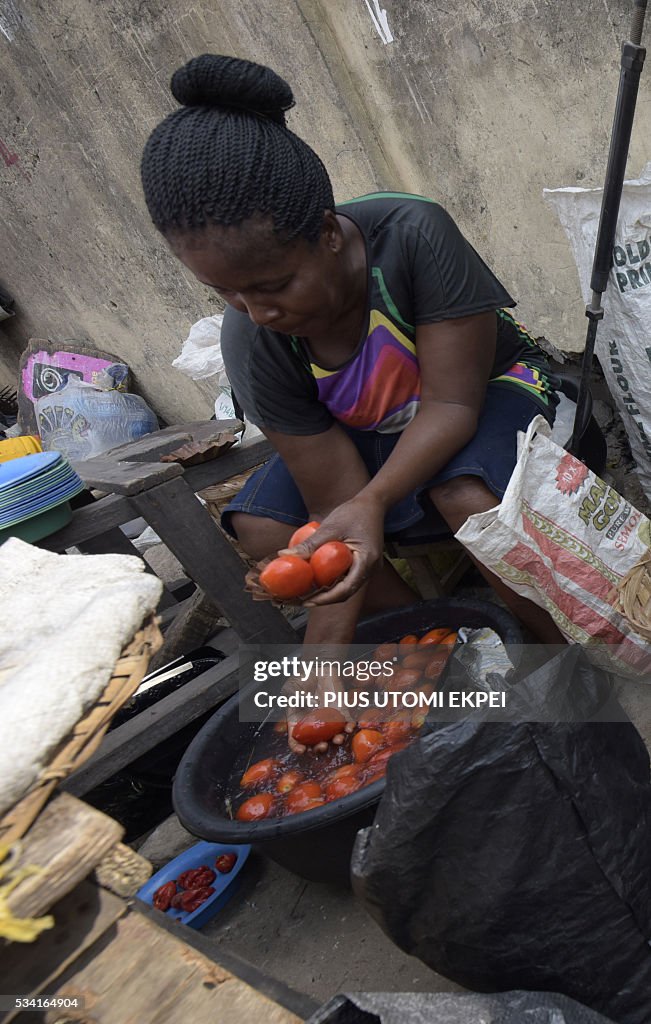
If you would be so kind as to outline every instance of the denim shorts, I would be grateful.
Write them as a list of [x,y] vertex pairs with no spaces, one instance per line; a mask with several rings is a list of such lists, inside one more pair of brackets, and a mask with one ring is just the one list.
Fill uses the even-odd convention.
[[[390,508],[385,518],[385,535],[396,535],[425,517],[437,519],[427,493],[430,488],[456,477],[468,475],[480,477],[498,499],[503,496],[516,463],[517,453],[517,431],[525,431],[532,418],[542,412],[552,424],[555,410],[544,411],[539,404],[527,395],[497,384],[489,384],[477,431],[471,441],[462,449],[436,474]],[[223,527],[231,536],[236,537],[231,518],[235,511],[271,519],[297,527],[307,522],[308,513],[301,496],[283,460],[277,455],[251,475],[240,492],[223,510],[221,521]],[[391,454],[401,435],[355,430],[342,426],[359,452],[371,476],[376,474]]]

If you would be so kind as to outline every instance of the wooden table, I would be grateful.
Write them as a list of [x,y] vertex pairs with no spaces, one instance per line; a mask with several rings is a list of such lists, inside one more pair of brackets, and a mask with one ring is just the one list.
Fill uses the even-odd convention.
[[[36,916],[51,912],[56,924],[30,944],[14,943],[4,946],[0,971],[0,992],[22,997],[53,996],[82,1001],[77,1010],[0,1011],[1,1024],[62,1024],[170,1024],[185,1020],[198,1024],[246,1024],[259,1019],[271,1024],[298,1024],[316,1009],[314,1002],[197,933],[132,898],[151,872],[151,865],[119,842],[122,826],[95,809],[65,794],[54,798],[24,837],[19,863],[35,866],[39,871],[20,882],[8,899],[16,916]],[[121,872],[107,862],[107,855],[117,848],[137,862]]]
[[75,464],[75,468],[87,487],[101,491],[106,495],[93,504],[76,510],[68,526],[39,542],[40,547],[61,552],[74,545],[88,552],[134,552],[133,547],[118,526],[142,516],[180,562],[188,576],[211,598],[244,643],[295,643],[298,636],[284,616],[268,602],[254,602],[244,589],[246,566],[229,540],[196,496],[196,492],[230,478],[265,461],[272,453],[272,448],[264,438],[244,441],[212,461],[185,469],[178,462],[165,463],[158,460],[187,442],[217,429],[228,429],[233,421],[211,421],[167,428],[105,454]]

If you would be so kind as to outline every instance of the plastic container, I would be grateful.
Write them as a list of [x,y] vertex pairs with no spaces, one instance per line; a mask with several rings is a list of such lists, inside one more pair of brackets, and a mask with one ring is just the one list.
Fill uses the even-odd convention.
[[22,435],[17,437],[5,439],[0,441],[0,462],[8,461],[42,451],[41,443],[39,438],[31,435]]
[[237,859],[231,871],[226,874],[218,873],[212,885],[216,891],[194,911],[188,912],[172,908],[159,912],[195,929],[202,927],[224,907],[239,888],[240,882],[239,874],[250,852],[250,845],[228,845],[200,842],[185,851],[160,870],[136,893],[136,897],[153,906],[153,896],[157,889],[168,882],[177,879],[181,873],[206,865],[214,870],[215,860],[219,855],[235,853]]
[[[266,856],[306,879],[348,885],[350,858],[357,831],[372,823],[385,783],[379,780],[346,797],[309,811],[283,818],[273,818],[251,823],[232,820],[225,813],[223,802],[223,784],[239,750],[252,741],[258,724],[239,721],[240,694],[236,694],[207,722],[186,751],[176,775],[173,790],[174,808],[183,825],[193,834],[212,841],[253,844]],[[370,618],[359,624],[355,643],[370,644],[394,641],[411,632],[422,633],[444,625],[457,630],[461,626],[494,628],[505,644],[523,644],[523,637],[518,624],[509,613],[490,603],[464,600],[435,599]],[[252,683],[241,695],[254,691],[258,684]]]

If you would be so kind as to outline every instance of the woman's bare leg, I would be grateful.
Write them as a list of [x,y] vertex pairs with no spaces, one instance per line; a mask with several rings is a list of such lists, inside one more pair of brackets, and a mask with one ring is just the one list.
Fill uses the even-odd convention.
[[[497,506],[500,502],[478,476],[461,476],[453,479],[430,490],[428,495],[453,532],[457,532],[470,515],[486,511]],[[540,643],[549,644],[565,644],[565,639],[549,614],[531,601],[521,596],[509,588],[503,581],[474,558],[474,562],[485,579],[515,617],[519,619]]]

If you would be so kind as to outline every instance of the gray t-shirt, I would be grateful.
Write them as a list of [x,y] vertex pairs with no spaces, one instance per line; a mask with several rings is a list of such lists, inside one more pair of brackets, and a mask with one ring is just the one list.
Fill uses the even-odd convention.
[[353,220],[366,240],[368,274],[368,304],[365,328],[355,352],[337,369],[319,367],[310,356],[307,341],[254,325],[247,315],[227,307],[222,332],[222,353],[232,388],[248,419],[258,426],[293,435],[311,435],[326,431],[335,420],[356,429],[393,433],[402,431],[419,409],[420,375],[415,341],[417,325],[494,311],[497,321],[497,349],[490,379],[500,386],[527,393],[546,411],[555,401],[545,355],[525,329],[515,321],[507,309],[516,303],[439,204],[418,196],[379,192],[339,205],[336,212]]

